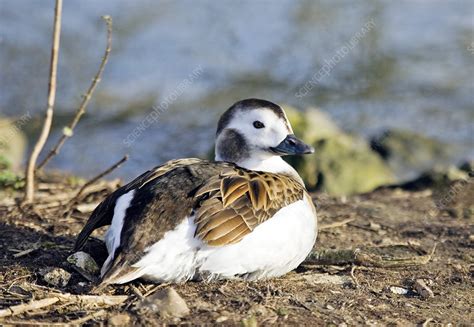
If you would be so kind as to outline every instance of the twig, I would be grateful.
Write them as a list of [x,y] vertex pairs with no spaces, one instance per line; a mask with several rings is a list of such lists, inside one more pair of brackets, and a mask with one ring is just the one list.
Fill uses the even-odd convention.
[[19,252],[13,255],[14,258],[19,258],[27,255],[41,248],[39,243],[35,243],[32,248]]
[[356,265],[353,265],[351,269],[350,275],[351,275],[352,280],[353,280],[355,285],[357,286],[355,287],[359,287],[360,285],[358,281],[358,280],[355,275],[355,271],[357,267]]
[[36,170],[41,170],[53,157],[59,153],[62,146],[64,145],[65,141],[73,135],[74,129],[82,116],[85,112],[91,98],[100,80],[108,60],[111,51],[112,41],[112,18],[109,16],[102,16],[107,26],[107,43],[104,55],[100,64],[99,68],[88,89],[86,93],[83,97],[82,101],[79,107],[76,111],[75,115],[73,119],[67,127],[63,131],[63,133],[57,143],[50,151],[48,154],[38,166]]
[[15,305],[5,309],[1,310],[0,311],[0,317],[5,317],[12,316],[20,314],[24,312],[38,309],[49,306],[59,301],[60,299],[56,297],[52,298],[47,298],[30,302],[25,304]]
[[308,264],[331,265],[339,265],[354,264],[362,266],[385,268],[392,268],[414,266],[427,264],[431,259],[435,251],[437,244],[436,243],[428,254],[405,257],[395,257],[391,256],[387,253],[383,255],[377,253],[382,248],[393,249],[401,247],[412,249],[413,245],[409,246],[405,245],[395,245],[379,247],[370,247],[353,249],[335,250],[322,249],[322,250],[313,251],[305,261]]
[[40,309],[54,304],[57,302],[71,301],[82,305],[109,306],[117,305],[121,304],[127,300],[129,296],[123,295],[75,295],[67,293],[65,294],[56,293],[51,297],[34,301],[24,304],[16,305],[0,310],[0,318],[17,315],[29,311]]
[[98,311],[81,318],[67,322],[67,325],[73,326],[77,326],[81,325],[86,322],[92,319],[105,315],[107,312],[107,311],[102,309]]
[[107,169],[90,180],[84,184],[75,196],[70,201],[68,206],[69,208],[73,206],[84,191],[87,187],[93,184],[100,179],[119,167],[122,164],[128,160],[128,155],[125,155],[123,158]]
[[343,220],[339,222],[330,223],[330,224],[321,225],[318,229],[321,230],[330,229],[347,225],[350,221],[351,222],[355,220],[355,218],[350,218]]
[[40,135],[29,158],[25,174],[26,178],[25,193],[23,203],[32,203],[34,199],[35,167],[38,157],[46,142],[50,132],[53,118],[53,114],[56,92],[57,67],[59,52],[59,46],[61,26],[62,0],[56,0],[53,34],[53,43],[51,51],[50,72],[49,88],[48,93],[47,107],[43,127]]

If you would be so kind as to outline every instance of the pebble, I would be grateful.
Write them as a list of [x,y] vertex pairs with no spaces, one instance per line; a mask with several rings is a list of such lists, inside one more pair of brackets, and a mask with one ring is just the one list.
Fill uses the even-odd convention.
[[390,286],[389,289],[392,293],[402,295],[406,295],[409,291],[410,290],[401,287],[395,286]]
[[58,287],[65,287],[68,283],[71,277],[70,273],[61,268],[48,268],[40,270],[40,274],[41,274],[45,282],[51,285]]
[[97,264],[93,258],[87,253],[80,251],[75,253],[74,253],[67,258],[67,262],[76,266],[93,275],[97,274],[99,272],[99,268]]
[[222,316],[218,317],[215,321],[217,323],[221,323],[227,321],[229,318],[226,316]]
[[127,326],[131,323],[130,322],[131,319],[129,315],[125,313],[120,313],[113,316],[108,319],[108,325],[113,326]]
[[138,308],[153,311],[159,313],[163,317],[173,317],[180,318],[184,317],[190,313],[190,311],[185,301],[174,289],[170,287],[159,291],[147,298],[138,305]]

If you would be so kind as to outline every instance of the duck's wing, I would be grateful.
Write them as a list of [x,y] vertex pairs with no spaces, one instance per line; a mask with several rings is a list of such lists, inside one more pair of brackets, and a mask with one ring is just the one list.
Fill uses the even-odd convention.
[[98,228],[111,224],[117,200],[123,195],[133,190],[142,188],[150,182],[177,168],[200,162],[203,160],[192,158],[188,159],[183,159],[170,161],[160,166],[158,166],[144,173],[129,183],[121,187],[112,193],[102,202],[94,210],[78,236],[74,247],[74,251],[80,250],[84,245],[91,233]]
[[250,171],[234,167],[228,167],[221,174],[211,178],[208,183],[197,191],[196,197],[201,203],[196,211],[195,222],[197,226],[195,235],[205,243],[212,246],[221,246],[239,242],[244,236],[252,232],[257,226],[270,218],[280,209],[303,198],[306,191],[304,186],[298,181],[287,175]]
[[141,270],[134,266],[147,252],[148,248],[163,238],[165,233],[176,228],[178,224],[191,215],[196,203],[195,193],[214,176],[219,176],[220,172],[233,165],[222,162],[210,162],[202,160],[181,162],[172,169],[163,174],[161,173],[150,175],[140,186],[135,188],[132,199],[126,209],[126,213],[123,222],[123,226],[120,232],[120,244],[114,251],[108,261],[104,265],[102,271],[102,285],[128,282],[141,276]]

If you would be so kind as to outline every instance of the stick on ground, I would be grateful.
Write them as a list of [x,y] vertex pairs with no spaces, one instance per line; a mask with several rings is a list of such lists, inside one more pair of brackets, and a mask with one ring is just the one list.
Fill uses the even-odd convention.
[[102,58],[99,68],[88,89],[84,96],[80,105],[76,111],[75,115],[73,119],[67,127],[63,131],[63,133],[60,138],[56,144],[50,151],[40,164],[38,165],[37,170],[41,170],[52,158],[60,152],[60,150],[68,138],[72,137],[75,128],[77,124],[85,112],[91,98],[100,80],[108,60],[111,51],[112,43],[112,18],[109,16],[103,16],[104,21],[106,22],[107,28],[107,40],[105,52]]
[[53,35],[53,43],[51,51],[50,72],[47,106],[44,123],[39,137],[29,158],[25,174],[26,178],[25,193],[23,203],[32,203],[34,199],[35,167],[38,157],[46,142],[50,132],[53,118],[54,107],[56,92],[57,68],[59,49],[61,25],[62,4],[62,0],[56,0],[56,5],[55,9]]

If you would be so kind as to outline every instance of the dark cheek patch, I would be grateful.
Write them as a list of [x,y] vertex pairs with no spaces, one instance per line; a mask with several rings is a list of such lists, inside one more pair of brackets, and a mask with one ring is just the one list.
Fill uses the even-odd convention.
[[221,136],[221,140],[218,145],[217,150],[221,157],[223,161],[233,162],[237,162],[244,158],[248,158],[250,153],[248,144],[245,139],[240,133],[233,129],[224,130],[224,134]]

